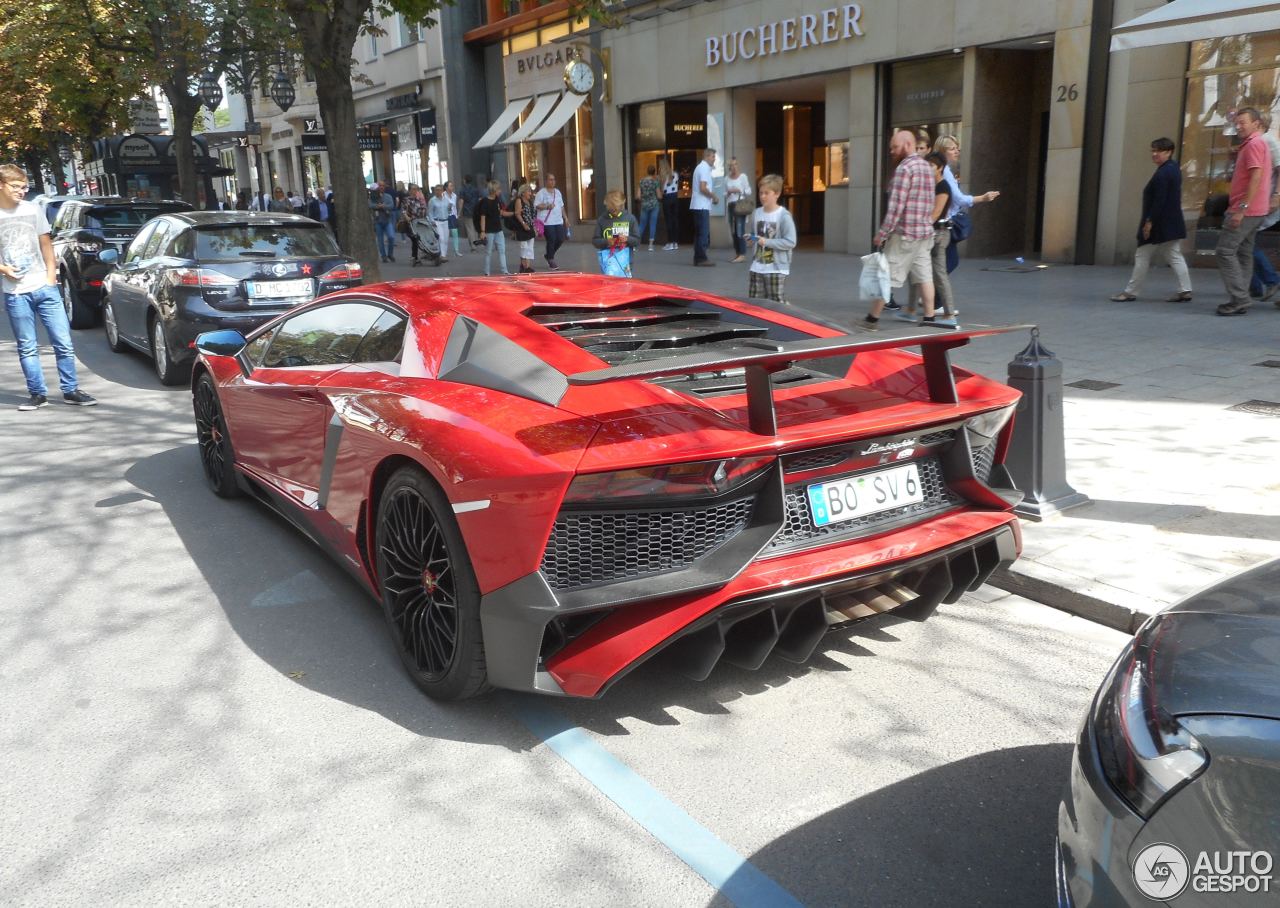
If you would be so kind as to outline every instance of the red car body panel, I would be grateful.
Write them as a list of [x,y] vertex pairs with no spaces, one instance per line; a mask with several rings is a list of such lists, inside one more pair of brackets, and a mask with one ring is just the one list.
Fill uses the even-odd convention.
[[[954,368],[956,403],[933,401],[920,355],[895,349],[856,355],[846,376],[773,389],[777,434],[758,434],[749,430],[747,393],[696,397],[659,382],[637,380],[567,387],[556,404],[462,381],[439,379],[459,319],[470,319],[532,354],[554,372],[565,376],[601,369],[603,360],[530,317],[573,306],[587,315],[651,299],[689,300],[819,338],[841,338],[833,328],[729,299],[647,282],[561,274],[529,279],[417,280],[358,288],[325,297],[284,316],[345,300],[382,300],[407,314],[408,326],[398,374],[359,363],[317,368],[245,369],[240,358],[202,353],[193,381],[205,370],[214,377],[241,475],[267,491],[377,597],[379,587],[372,544],[379,484],[396,464],[415,463],[431,477],[451,503],[483,597],[501,597],[538,574],[571,481],[581,474],[764,454],[776,457],[856,441],[957,426],[977,414],[1011,408],[1018,393],[980,376]],[[695,622],[744,597],[830,581],[897,564],[905,565],[1006,527],[1021,548],[1012,506],[979,480],[962,477],[951,483],[969,499],[908,525],[751,559],[741,570],[713,586],[614,607],[539,663],[565,694],[595,697],[612,681]],[[501,685],[553,689],[530,678]],[[1001,463],[1010,431],[1002,431],[995,463]]]

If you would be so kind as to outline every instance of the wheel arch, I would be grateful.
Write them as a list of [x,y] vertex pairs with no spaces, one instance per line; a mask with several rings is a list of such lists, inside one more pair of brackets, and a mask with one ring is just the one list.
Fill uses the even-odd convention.
[[391,476],[404,467],[413,467],[419,470],[448,502],[449,497],[438,476],[422,461],[403,453],[393,453],[383,458],[371,472],[365,504],[361,509],[357,529],[358,548],[368,574],[377,590],[379,581],[377,576],[375,550],[376,540],[373,528],[382,494]]

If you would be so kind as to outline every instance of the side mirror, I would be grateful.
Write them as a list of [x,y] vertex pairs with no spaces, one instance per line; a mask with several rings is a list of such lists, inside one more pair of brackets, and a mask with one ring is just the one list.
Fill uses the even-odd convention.
[[118,250],[108,247],[101,250],[97,255],[98,261],[104,264],[114,264],[118,262],[119,258]]
[[228,329],[205,332],[196,337],[195,345],[197,350],[202,353],[215,356],[235,356],[243,350],[246,344],[246,339],[240,332]]

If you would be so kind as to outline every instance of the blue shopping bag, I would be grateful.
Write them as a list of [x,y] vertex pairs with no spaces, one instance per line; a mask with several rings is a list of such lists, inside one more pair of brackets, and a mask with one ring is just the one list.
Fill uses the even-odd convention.
[[631,250],[628,246],[615,250],[605,249],[598,252],[601,270],[604,275],[608,276],[628,278],[632,277],[631,266]]

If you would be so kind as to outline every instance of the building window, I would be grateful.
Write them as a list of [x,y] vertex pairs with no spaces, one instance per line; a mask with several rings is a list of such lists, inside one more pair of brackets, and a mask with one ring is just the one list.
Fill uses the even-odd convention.
[[1229,193],[1237,137],[1234,125],[1235,112],[1242,107],[1254,107],[1263,113],[1272,112],[1272,135],[1280,134],[1280,96],[1277,91],[1280,84],[1280,31],[1191,42],[1191,61],[1187,79],[1181,155],[1184,207],[1201,210],[1209,198]]
[[400,36],[400,46],[402,47],[417,43],[421,38],[421,28],[420,24],[401,15],[399,16]]
[[370,60],[376,59],[378,55],[377,40],[377,36],[372,33],[368,33],[368,54]]

